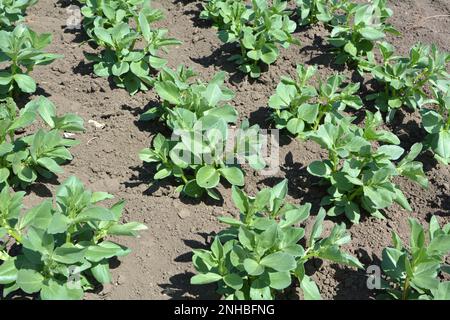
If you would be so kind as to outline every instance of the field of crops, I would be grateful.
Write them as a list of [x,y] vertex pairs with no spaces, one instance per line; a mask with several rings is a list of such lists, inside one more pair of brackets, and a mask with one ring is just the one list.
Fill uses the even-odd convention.
[[450,300],[450,30],[450,3],[445,0],[211,0],[207,1],[177,0],[146,1],[142,0],[0,0],[0,299],[229,299],[248,300],[271,299],[427,299]]

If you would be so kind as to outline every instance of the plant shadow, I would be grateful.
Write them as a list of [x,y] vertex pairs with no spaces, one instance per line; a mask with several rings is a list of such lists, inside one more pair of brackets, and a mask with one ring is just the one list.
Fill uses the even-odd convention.
[[238,84],[244,81],[248,81],[252,83],[258,80],[248,79],[246,75],[237,69],[237,65],[233,62],[229,60],[232,56],[236,54],[239,50],[236,44],[230,43],[226,43],[213,51],[210,55],[198,58],[191,58],[192,61],[201,65],[206,68],[213,66],[218,67],[222,70],[227,72],[230,76],[230,82],[233,83]]
[[212,23],[211,21],[207,19],[203,19],[200,17],[200,13],[203,9],[203,8],[202,4],[197,2],[186,0],[175,0],[174,3],[181,3],[184,5],[192,4],[196,7],[193,9],[189,9],[184,11],[183,14],[189,16],[191,16],[190,20],[192,21],[194,27],[205,29],[212,28]]
[[[335,270],[335,274],[334,278],[338,284],[336,288],[336,294],[334,298],[337,300],[366,300],[375,298],[376,293],[373,289],[369,289],[369,282],[368,275],[377,275],[373,273],[366,273],[366,269],[360,269],[356,270],[352,268],[344,267],[334,264],[330,266]],[[375,255],[370,256],[366,250],[361,248],[356,250],[356,255],[364,266],[368,267],[371,266],[380,266],[382,261]]]
[[[221,297],[215,292],[216,285],[215,284],[196,286],[190,284],[190,280],[195,274],[189,271],[184,271],[184,272],[173,276],[169,278],[169,283],[158,284],[164,294],[168,295],[173,300],[191,300],[195,299],[208,300],[217,300]],[[192,249],[208,249],[209,247],[208,240],[214,236],[213,234],[202,233],[198,233],[201,237],[205,239],[205,242],[187,239],[183,239],[184,244],[191,249],[186,253],[182,254],[175,259],[175,262],[180,262],[187,263],[192,261]]]
[[307,45],[301,48],[299,53],[305,54],[309,54],[309,59],[304,62],[310,65],[318,65],[332,69],[341,72],[345,70],[345,65],[339,65],[334,63],[334,59],[335,55],[331,52],[332,46],[328,44],[324,43],[324,39],[320,36],[314,35],[313,41],[311,45]]

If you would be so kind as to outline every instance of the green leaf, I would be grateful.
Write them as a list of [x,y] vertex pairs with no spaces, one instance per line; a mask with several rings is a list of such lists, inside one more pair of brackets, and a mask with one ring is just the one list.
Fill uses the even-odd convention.
[[122,224],[116,224],[110,227],[109,227],[107,231],[109,235],[133,236],[138,236],[138,232],[143,231],[149,229],[144,224],[137,222],[128,222],[130,223]]
[[200,198],[204,193],[204,189],[197,184],[196,180],[189,180],[183,188],[183,192],[190,197],[195,198]]
[[303,120],[298,118],[291,118],[286,125],[287,130],[292,134],[295,135],[297,135],[303,132],[305,127],[305,124]]
[[53,260],[54,260],[61,263],[68,264],[74,264],[80,262],[84,260],[85,250],[86,252],[85,248],[80,248],[75,246],[71,244],[64,244],[63,246],[57,247],[54,251],[53,256]]
[[291,284],[291,276],[290,272],[275,272],[273,273],[269,273],[270,285],[271,288],[278,290],[282,290],[290,286]]
[[319,105],[317,104],[307,104],[305,103],[300,106],[297,112],[297,116],[307,122],[311,124],[315,122],[319,113]]
[[243,279],[239,275],[235,273],[230,273],[232,274],[227,274],[227,275],[223,277],[223,281],[224,281],[226,285],[234,289],[235,290],[240,290],[243,286]]
[[316,217],[311,233],[308,243],[308,247],[312,247],[314,244],[316,239],[317,239],[321,236],[323,229],[322,224],[326,215],[326,212],[322,207]]
[[162,99],[167,101],[171,104],[176,105],[178,105],[182,103],[181,99],[180,92],[177,86],[171,82],[159,82],[155,83],[155,89],[157,93]]
[[59,174],[64,172],[62,168],[51,158],[45,157],[37,159],[37,163],[46,169],[54,173],[55,174]]
[[240,212],[245,213],[248,211],[249,207],[248,197],[246,195],[241,189],[235,186],[233,186],[232,191],[232,199],[235,205],[240,211]]
[[431,252],[436,251],[440,253],[440,254],[447,255],[450,253],[450,235],[440,235],[436,237],[429,243],[428,250],[426,251]]
[[264,271],[264,266],[261,265],[261,264],[254,260],[249,258],[246,258],[244,261],[243,265],[245,270],[249,275],[256,276],[261,275]]
[[209,272],[210,273],[200,274],[196,275],[191,278],[190,283],[193,285],[200,285],[212,283],[222,280],[222,276],[218,274]]
[[150,42],[152,34],[151,33],[150,26],[148,22],[147,18],[144,12],[142,11],[141,11],[138,18],[139,24],[142,34],[144,38],[147,42]]
[[304,276],[300,284],[301,288],[303,291],[304,299],[307,300],[320,300],[323,298],[321,298],[319,290],[315,282],[308,277],[309,276]]
[[385,35],[383,32],[372,27],[364,27],[360,29],[359,28],[359,33],[366,39],[372,41],[379,40],[385,37]]
[[22,91],[26,93],[32,93],[36,91],[36,84],[34,80],[30,76],[23,74],[15,74],[13,78],[14,80]]
[[113,75],[119,77],[129,71],[129,64],[126,62],[121,61],[114,64],[111,69]]
[[358,49],[356,47],[352,42],[348,42],[344,47],[344,51],[351,55],[352,57],[356,57],[358,53]]
[[207,165],[202,167],[197,171],[196,178],[197,183],[200,187],[208,189],[216,187],[219,184],[220,178],[219,170],[218,172],[213,166]]
[[34,113],[32,112],[25,112],[18,118],[9,126],[8,131],[12,131],[20,128],[24,128],[31,124],[35,119],[36,117]]
[[80,300],[83,298],[84,294],[83,290],[79,287],[69,287],[69,283],[60,283],[54,279],[50,279],[45,281],[42,287],[40,294],[40,298],[43,300]]
[[106,192],[93,192],[91,198],[90,202],[93,204],[106,200],[115,198],[114,197],[114,196]]
[[17,274],[17,278],[16,282],[19,287],[25,292],[29,294],[31,294],[40,291],[43,285],[44,277],[38,272],[34,270],[30,269],[20,269]]
[[123,256],[129,253],[131,251],[125,247],[109,241],[104,241],[97,245],[92,245],[88,247],[85,256],[86,259],[93,262],[99,262],[105,259],[108,259],[117,256]]
[[450,281],[445,281],[447,282],[440,282],[437,289],[431,289],[431,291],[433,295],[434,300],[446,300],[446,301],[450,300]]
[[224,168],[219,169],[220,174],[230,183],[230,184],[238,186],[244,186],[244,175],[242,171],[242,170],[236,167],[226,167]]
[[100,283],[103,284],[111,283],[111,274],[109,268],[109,264],[107,260],[102,260],[97,264],[93,266],[90,270],[95,279]]
[[70,224],[70,219],[64,215],[58,212],[57,212],[53,214],[53,215],[49,225],[47,231],[50,234],[55,234],[62,233],[66,232]]
[[314,161],[307,167],[307,171],[311,174],[315,176],[321,177],[325,177],[330,175],[331,173],[331,168],[323,162],[321,161]]
[[90,208],[83,210],[74,220],[74,222],[93,221],[110,221],[115,220],[113,213],[109,210],[105,208],[101,207],[90,207]]
[[95,35],[102,41],[109,45],[113,45],[112,39],[110,34],[106,29],[99,27],[98,27],[94,29],[94,31]]
[[295,260],[292,255],[282,252],[275,252],[263,258],[260,262],[260,264],[264,266],[269,267],[277,271],[282,272],[290,271],[296,268],[296,264]]
[[18,271],[15,266],[15,259],[11,259],[4,261],[0,266],[0,284],[3,285],[13,283],[16,281],[17,277]]

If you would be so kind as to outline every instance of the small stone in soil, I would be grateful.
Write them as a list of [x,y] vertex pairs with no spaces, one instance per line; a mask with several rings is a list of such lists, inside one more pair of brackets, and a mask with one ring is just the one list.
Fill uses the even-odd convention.
[[189,211],[190,210],[185,209],[181,209],[178,213],[178,216],[182,219],[188,218],[191,214]]

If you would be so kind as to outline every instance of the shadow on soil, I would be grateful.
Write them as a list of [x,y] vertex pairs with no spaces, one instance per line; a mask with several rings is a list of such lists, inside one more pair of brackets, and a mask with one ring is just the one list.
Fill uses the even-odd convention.
[[[190,280],[195,274],[186,270],[185,272],[175,275],[169,278],[169,283],[159,284],[158,285],[162,290],[163,293],[169,296],[174,300],[191,299],[216,300],[220,298],[215,292],[216,284],[197,286],[190,285]],[[215,234],[197,233],[206,240],[203,242],[187,239],[183,239],[184,244],[191,249],[208,249],[210,245],[207,245],[209,239]],[[189,251],[176,258],[174,262],[191,263],[192,259],[192,250]]]
[[[338,283],[335,298],[339,300],[362,300],[373,299],[377,291],[368,289],[368,275],[365,270],[355,270],[337,265],[332,265],[332,267],[335,271],[335,279]],[[373,266],[381,266],[381,260],[375,255],[370,256],[366,250],[361,248],[356,250],[355,254],[359,259],[362,264],[366,267]]]
[[[238,70],[236,64],[228,59],[232,56],[239,53],[239,48],[235,44],[231,43],[227,43],[214,50],[210,55],[198,58],[191,58],[192,61],[201,65],[206,68],[213,66],[220,68],[220,70],[225,71],[230,74],[230,82],[237,84],[247,79],[246,75]],[[252,83],[256,81],[250,79],[249,82]]]
[[[206,19],[204,19],[200,18],[200,14],[203,9],[203,8],[202,4],[195,1],[183,0],[175,0],[174,3],[181,3],[184,5],[192,4],[196,7],[195,8],[186,10],[183,12],[184,15],[191,16],[191,20],[193,23],[194,27],[205,29],[212,28],[212,22]],[[195,4],[193,3],[196,2]]]

